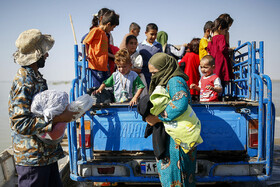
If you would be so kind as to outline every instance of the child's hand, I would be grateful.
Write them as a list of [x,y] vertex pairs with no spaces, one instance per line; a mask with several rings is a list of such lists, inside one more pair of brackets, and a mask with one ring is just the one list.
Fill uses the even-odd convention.
[[190,89],[196,89],[197,87],[197,85],[193,83],[193,84],[190,85]]
[[137,98],[133,97],[131,101],[129,103],[130,106],[136,105],[137,103]]
[[92,92],[93,95],[99,94],[103,91],[98,89]]
[[214,87],[210,85],[207,85],[205,88],[209,90],[214,90]]

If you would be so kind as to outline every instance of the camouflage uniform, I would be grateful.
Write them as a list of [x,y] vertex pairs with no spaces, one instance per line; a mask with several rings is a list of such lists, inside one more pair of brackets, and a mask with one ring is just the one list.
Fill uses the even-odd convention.
[[14,155],[16,165],[27,166],[41,166],[48,165],[55,162],[59,159],[64,157],[63,151],[60,144],[54,145],[49,145],[44,143],[37,138],[36,134],[52,130],[52,122],[48,123],[44,121],[43,117],[36,117],[31,113],[30,109],[33,97],[38,93],[48,89],[46,81],[39,72],[37,76],[33,69],[29,67],[21,67],[18,71],[13,81],[10,93],[9,100],[9,114],[11,129],[12,139],[13,143]]

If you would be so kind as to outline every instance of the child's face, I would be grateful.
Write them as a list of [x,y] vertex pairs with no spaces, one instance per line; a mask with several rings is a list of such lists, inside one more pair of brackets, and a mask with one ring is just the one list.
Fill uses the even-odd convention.
[[208,76],[212,75],[215,67],[214,65],[210,65],[208,61],[209,60],[202,60],[200,63],[201,72],[202,72],[204,76]]
[[111,25],[111,23],[107,23],[106,25],[105,32],[107,33],[111,33],[109,32],[113,31],[116,26],[117,25]]
[[145,32],[147,39],[146,39],[148,43],[153,44],[157,37],[157,30],[153,29],[151,29],[147,32]]
[[132,64],[130,63],[131,64],[125,63],[120,63],[122,64],[117,64],[117,68],[119,72],[123,75],[125,75],[129,73],[131,69]]
[[140,31],[140,29],[133,29],[132,31],[133,35],[137,37],[139,35]]
[[126,46],[126,47],[131,55],[132,54],[136,51],[136,49],[138,44],[137,40],[133,39],[130,39]]

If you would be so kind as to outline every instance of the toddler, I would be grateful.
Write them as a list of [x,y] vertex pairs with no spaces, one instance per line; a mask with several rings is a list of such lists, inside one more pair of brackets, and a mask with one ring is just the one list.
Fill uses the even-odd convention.
[[219,77],[217,75],[213,74],[213,72],[215,68],[215,60],[211,55],[207,55],[203,57],[200,62],[201,72],[202,72],[204,76],[200,79],[198,87],[196,84],[192,84],[190,85],[190,89],[194,89],[198,91],[200,91],[200,100],[201,102],[210,101],[218,101],[219,92],[220,94],[222,91],[221,81]]
[[148,62],[153,55],[159,52],[162,52],[162,45],[158,42],[155,41],[157,37],[158,28],[156,24],[152,23],[149,23],[146,27],[146,33],[145,31],[146,38],[143,42],[138,45],[138,48],[139,52],[143,59],[143,66],[141,71],[144,75],[148,86],[149,86],[151,79],[151,74],[149,71],[148,66]]
[[207,48],[209,40],[209,39],[211,36],[211,30],[213,23],[212,21],[207,21],[204,26],[204,34],[203,38],[201,38],[199,45],[199,56],[200,60],[206,55],[208,54]]
[[136,37],[139,35],[141,27],[136,23],[134,22],[133,21],[130,25],[129,29],[129,33],[125,35],[119,47],[121,49],[126,48],[126,40],[129,35],[134,35]]
[[144,74],[142,73],[141,72],[143,64],[143,60],[141,55],[136,50],[136,49],[138,45],[137,37],[134,35],[129,35],[126,39],[126,47],[130,55],[131,60],[132,64],[132,70],[136,72],[139,76],[141,80],[145,86],[145,87],[140,96],[141,99],[143,96],[148,94],[147,85]]
[[112,74],[107,80],[105,80],[97,90],[93,92],[93,94],[97,94],[102,92],[102,90],[106,87],[113,87],[114,93],[114,95],[116,102],[125,102],[130,100],[129,105],[131,106],[136,104],[139,97],[141,93],[145,87],[143,83],[137,73],[133,71],[131,71],[131,66],[132,66],[130,57],[129,53],[127,49],[121,49],[116,53],[115,58],[115,63],[117,66],[117,71]]

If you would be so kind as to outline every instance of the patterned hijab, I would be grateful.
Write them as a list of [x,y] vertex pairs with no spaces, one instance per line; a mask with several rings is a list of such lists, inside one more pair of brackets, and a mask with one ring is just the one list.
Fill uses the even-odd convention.
[[159,70],[158,72],[153,75],[152,74],[149,90],[149,91],[150,96],[153,92],[156,86],[160,85],[164,87],[166,87],[166,86],[168,82],[172,77],[179,76],[183,78],[187,81],[189,80],[189,78],[180,68],[175,58],[172,57],[164,53],[155,53],[157,54],[153,55],[149,61],[149,64],[153,65],[155,68]]

